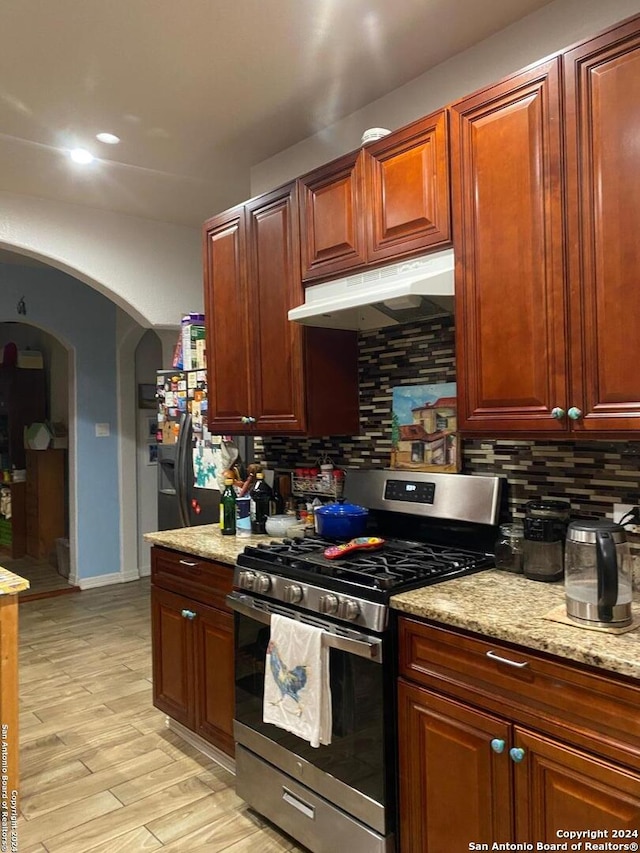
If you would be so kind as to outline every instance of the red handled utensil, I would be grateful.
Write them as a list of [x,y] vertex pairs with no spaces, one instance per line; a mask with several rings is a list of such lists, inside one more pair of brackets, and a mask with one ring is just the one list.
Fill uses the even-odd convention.
[[381,548],[386,543],[384,539],[377,537],[357,537],[344,544],[331,546],[326,548],[323,553],[327,559],[334,559],[345,556],[353,551],[364,550],[373,550]]

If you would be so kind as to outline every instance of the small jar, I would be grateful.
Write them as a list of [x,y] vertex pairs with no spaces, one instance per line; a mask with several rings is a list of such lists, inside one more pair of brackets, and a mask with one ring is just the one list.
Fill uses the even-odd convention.
[[522,524],[517,522],[500,525],[500,536],[495,546],[495,562],[496,568],[515,573],[523,573],[523,551],[524,529]]

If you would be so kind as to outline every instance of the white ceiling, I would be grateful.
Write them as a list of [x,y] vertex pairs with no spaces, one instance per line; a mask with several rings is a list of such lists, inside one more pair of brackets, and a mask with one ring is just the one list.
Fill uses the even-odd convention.
[[[49,198],[192,226],[249,195],[249,168],[322,129],[549,2],[545,0],[2,0],[0,7],[0,190]],[[75,145],[88,148],[101,159],[85,168],[70,163],[66,152]],[[107,146],[94,140],[99,131],[111,131],[123,138],[119,146]]]

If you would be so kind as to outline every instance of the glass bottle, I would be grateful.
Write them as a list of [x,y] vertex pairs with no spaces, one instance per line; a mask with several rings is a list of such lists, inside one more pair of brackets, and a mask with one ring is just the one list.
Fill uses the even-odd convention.
[[220,500],[220,526],[222,535],[236,535],[236,494],[233,485],[233,479],[229,478],[224,481],[225,487]]
[[272,490],[264,479],[264,474],[260,472],[256,474],[256,483],[250,494],[250,506],[251,528],[252,533],[257,534],[265,534],[266,530],[265,526],[269,511],[272,498]]
[[272,489],[272,495],[269,508],[269,515],[279,515],[284,513],[285,507],[284,500],[280,491],[277,474],[274,478],[274,483]]
[[522,524],[517,522],[500,525],[500,536],[495,546],[495,562],[496,568],[516,573],[523,573],[523,551],[524,529]]

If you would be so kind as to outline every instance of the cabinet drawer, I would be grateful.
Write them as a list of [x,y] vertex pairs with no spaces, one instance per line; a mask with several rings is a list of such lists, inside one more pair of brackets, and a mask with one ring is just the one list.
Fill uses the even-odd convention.
[[400,673],[415,682],[462,699],[490,711],[506,714],[515,721],[539,728],[640,769],[640,685],[600,673],[586,671],[522,648],[487,639],[482,639],[402,617],[399,621],[400,639]]
[[194,598],[202,603],[230,612],[225,603],[226,595],[232,591],[233,569],[228,566],[187,554],[154,547],[152,551],[152,568],[151,575],[152,583],[165,589]]

